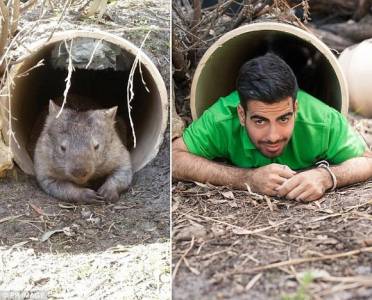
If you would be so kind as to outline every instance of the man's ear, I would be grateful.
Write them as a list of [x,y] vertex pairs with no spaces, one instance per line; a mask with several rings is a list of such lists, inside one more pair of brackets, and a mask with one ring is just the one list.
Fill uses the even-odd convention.
[[243,126],[245,126],[246,114],[244,109],[241,105],[240,103],[237,107],[237,111],[240,123]]
[[298,100],[294,101],[294,113],[296,116],[296,114],[298,110],[298,101],[296,101]]

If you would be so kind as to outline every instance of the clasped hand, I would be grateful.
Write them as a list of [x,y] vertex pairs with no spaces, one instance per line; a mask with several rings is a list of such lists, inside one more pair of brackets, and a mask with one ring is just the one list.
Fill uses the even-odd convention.
[[327,189],[332,186],[332,179],[326,170],[318,168],[298,173],[292,170],[288,166],[277,164],[272,164],[256,169],[252,178],[252,187],[259,192],[271,196],[285,197],[288,199],[307,202],[316,200],[322,197]]

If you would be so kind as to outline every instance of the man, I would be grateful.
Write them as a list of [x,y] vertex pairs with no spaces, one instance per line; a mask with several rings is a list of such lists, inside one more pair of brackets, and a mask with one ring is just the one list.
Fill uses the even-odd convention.
[[[221,98],[186,129],[182,137],[173,141],[173,178],[206,182],[218,185],[229,185],[243,190],[249,186],[253,191],[272,196],[284,197],[300,201],[311,201],[319,199],[326,191],[370,179],[372,175],[372,156],[365,143],[352,129],[340,113],[298,88],[296,79],[290,67],[279,56],[269,53],[246,62],[240,69],[236,84],[237,90],[226,97]],[[224,158],[229,160],[234,166],[214,162],[214,158]]]

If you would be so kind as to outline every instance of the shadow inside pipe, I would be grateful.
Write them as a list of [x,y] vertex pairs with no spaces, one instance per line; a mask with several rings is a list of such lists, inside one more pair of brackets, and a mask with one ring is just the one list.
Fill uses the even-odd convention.
[[341,87],[337,77],[336,73],[328,59],[311,42],[288,33],[271,30],[262,30],[242,33],[231,38],[215,49],[210,55],[201,69],[199,77],[197,78],[195,96],[195,107],[196,115],[200,116],[202,112],[216,101],[219,97],[227,95],[236,88],[235,83],[239,69],[246,61],[257,56],[262,55],[270,51],[278,55],[284,59],[293,70],[298,81],[299,87],[338,110],[341,111],[342,103]]
[[[124,138],[129,141],[128,147],[131,153],[134,170],[139,170],[157,154],[164,115],[162,102],[159,88],[153,76],[143,64],[142,67],[137,66],[133,79],[133,98],[130,104],[133,123],[133,128],[136,139],[136,147],[133,146],[133,135],[129,120],[127,93],[127,87],[130,69],[123,71],[118,71],[111,69],[95,70],[75,69],[72,73],[69,93],[91,98],[95,102],[103,108],[118,106],[118,115],[127,125],[129,137]],[[39,51],[25,62],[14,78],[14,87],[12,91],[12,125],[19,147],[13,143],[11,146],[16,158],[16,161],[23,171],[29,174],[33,174],[33,165],[32,161],[34,145],[41,131],[42,124],[41,120],[45,119],[45,110],[50,99],[55,99],[62,96],[66,87],[67,69],[54,68],[49,60],[53,47],[49,46]],[[44,65],[27,71],[43,59]],[[126,57],[132,55],[125,52]]]

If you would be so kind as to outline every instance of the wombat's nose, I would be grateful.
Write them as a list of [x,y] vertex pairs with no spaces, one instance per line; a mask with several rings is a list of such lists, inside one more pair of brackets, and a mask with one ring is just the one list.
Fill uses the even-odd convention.
[[71,175],[74,176],[76,178],[82,179],[86,177],[88,174],[88,170],[87,170],[83,168],[74,168],[73,170],[72,168]]

